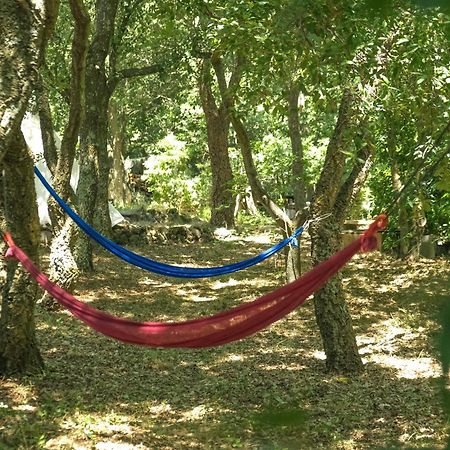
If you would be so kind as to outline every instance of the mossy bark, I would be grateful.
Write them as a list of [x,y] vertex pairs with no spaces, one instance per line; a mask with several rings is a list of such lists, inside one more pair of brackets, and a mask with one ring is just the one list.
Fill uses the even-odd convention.
[[[33,174],[33,161],[19,128],[31,94],[37,82],[38,69],[42,59],[43,50],[56,20],[59,4],[58,0],[33,1],[3,0],[0,4],[0,29],[2,33],[0,49],[0,145],[0,161],[4,172],[2,189],[3,197],[1,214],[2,228],[9,228],[17,242],[29,255],[34,261],[38,262],[38,245],[40,234]],[[23,268],[13,261],[3,261],[2,296],[0,319],[0,375],[20,374],[41,369],[43,364],[36,341],[34,315],[37,287]]]
[[215,226],[233,227],[234,223],[234,197],[232,192],[233,184],[233,177],[228,149],[229,144],[228,138],[230,123],[228,109],[222,100],[217,106],[212,90],[211,67],[211,62],[205,61],[203,65],[199,84],[200,96],[205,117],[208,141],[208,145],[212,177],[211,194],[211,214],[210,223]]
[[[107,72],[107,59],[111,46],[111,42],[114,32],[114,26],[118,5],[118,0],[97,0],[96,5],[94,34],[88,51],[86,69],[85,119],[81,129],[80,144],[80,179],[78,187],[79,212],[85,221],[96,226],[102,234],[109,235],[111,230],[108,203],[109,173],[110,171],[107,147],[108,131],[108,114],[109,102],[112,91],[108,85]],[[93,271],[92,245],[90,239],[84,233],[80,233],[77,240],[75,256],[78,267],[83,271]]]
[[[0,321],[0,375],[32,372],[42,369],[43,363],[36,341],[34,313],[37,291],[37,286],[25,269],[14,260],[2,261],[6,277],[3,285]],[[4,198],[4,225],[12,234],[17,244],[37,263],[39,259],[38,248],[40,233],[33,173],[33,161],[22,135],[19,131],[9,146],[8,151],[3,160],[4,178],[4,186],[3,190]]]

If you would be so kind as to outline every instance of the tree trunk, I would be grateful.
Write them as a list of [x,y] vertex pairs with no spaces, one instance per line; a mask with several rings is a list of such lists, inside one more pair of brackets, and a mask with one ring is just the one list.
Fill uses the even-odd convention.
[[[93,224],[95,216],[96,225],[101,233],[108,235],[111,229],[108,204],[109,163],[107,147],[108,127],[108,109],[111,91],[108,85],[106,70],[106,59],[110,50],[118,4],[118,0],[96,0],[95,32],[88,53],[86,71],[85,120],[81,129],[80,146],[80,179],[77,191],[79,203],[79,213],[87,223]],[[83,233],[79,233],[76,248],[76,261],[81,271],[89,271],[93,269],[92,246],[89,238]]]
[[[56,20],[59,4],[58,0],[34,1],[3,0],[0,4],[0,28],[2,32],[2,45],[0,45],[0,161],[4,170],[3,227],[9,229],[17,241],[34,260],[38,261],[38,245],[40,234],[33,174],[33,162],[20,129],[20,125],[32,91],[37,81],[37,74],[43,49]],[[0,375],[29,372],[41,369],[43,365],[35,337],[34,309],[36,297],[36,285],[21,266],[12,261],[4,262],[6,266],[6,278],[3,284],[0,324]]]
[[[3,286],[0,325],[0,375],[32,372],[43,368],[43,362],[36,342],[35,333],[34,310],[37,292],[37,287],[24,268],[13,261],[3,261],[3,265],[6,270],[6,280]],[[4,176],[4,213],[6,229],[10,230],[15,240],[27,253],[33,261],[38,262],[38,245],[40,237],[40,229],[36,203],[36,196],[34,186],[33,161],[20,130],[10,146],[3,160]]]
[[[342,151],[345,143],[344,135],[350,124],[351,117],[352,95],[346,90],[342,99],[334,132],[327,149],[324,165],[316,188],[316,192],[311,208],[313,218],[331,211],[332,216],[321,222],[313,222],[310,226],[312,263],[316,265],[340,249],[342,244],[340,233],[342,223],[345,217],[345,211],[350,201],[351,191],[349,184],[354,184],[354,179],[349,183],[342,185],[342,179],[345,168],[345,155]],[[328,370],[338,372],[360,372],[363,367],[358,351],[350,314],[343,294],[341,274],[337,274],[314,294],[315,313],[322,339],[326,356],[326,366]]]
[[116,204],[121,205],[130,204],[132,199],[130,189],[127,183],[127,176],[124,164],[124,156],[126,148],[125,123],[125,118],[124,113],[119,111],[116,101],[111,100],[109,107],[109,120],[112,139],[112,171],[109,188],[110,197]]
[[[394,195],[398,196],[403,187],[399,171],[397,160],[397,146],[395,123],[392,115],[387,113],[386,118],[388,123],[387,136],[387,146],[389,157],[391,177],[392,187]],[[398,249],[400,258],[405,258],[409,252],[409,241],[408,236],[409,230],[408,215],[403,197],[399,197],[397,201],[398,220],[399,244]]]
[[10,139],[15,138],[27,106],[32,91],[37,81],[37,69],[39,65],[44,38],[44,30],[46,11],[48,4],[36,1],[24,2],[17,0],[1,0],[0,5],[0,28],[2,35],[0,49],[0,66],[1,70],[0,91],[0,162],[7,151]]
[[305,176],[304,155],[299,116],[299,108],[298,104],[300,92],[298,85],[294,84],[288,91],[287,95],[288,109],[288,123],[289,135],[291,143],[292,153],[292,171],[294,190],[294,200],[296,209],[300,212],[301,222],[305,220],[307,212],[306,209],[306,199],[307,186]]
[[211,199],[211,216],[210,223],[215,226],[222,227],[220,226],[230,227],[234,226],[234,196],[232,191],[233,185],[233,178],[230,160],[228,150],[228,136],[230,123],[227,109],[223,103],[217,108],[212,91],[211,84],[210,63],[204,62],[199,87],[201,100],[206,122],[208,145],[211,167],[212,176]]
[[[59,152],[55,153],[54,143],[49,138],[54,132],[52,124],[50,108],[46,107],[45,86],[41,85],[41,92],[44,96],[40,110],[41,132],[43,136],[44,149],[48,161],[49,167],[53,167],[53,186],[58,193],[65,201],[74,200],[70,181],[83,113],[87,45],[89,33],[89,16],[82,0],[70,0],[71,13],[74,19],[74,32],[72,42],[72,55],[70,93],[70,108],[68,121],[65,128]],[[54,238],[51,245],[49,274],[52,280],[65,290],[71,291],[78,275],[78,270],[72,253],[73,243],[74,223],[66,215],[52,197],[49,200],[49,210],[51,218]],[[49,294],[45,293],[39,303],[46,308],[54,308],[58,305]]]
[[[287,94],[288,112],[288,127],[292,153],[292,172],[294,191],[293,193],[295,208],[297,212],[293,220],[293,228],[296,229],[306,220],[307,214],[307,185],[305,176],[304,155],[299,116],[300,111],[298,105],[300,90],[296,82],[289,87]],[[301,253],[299,248],[290,245],[287,250],[286,261],[286,278],[288,282],[292,282],[301,275]]]
[[[315,313],[322,339],[326,356],[326,366],[329,371],[353,373],[361,371],[363,366],[359,355],[349,310],[343,294],[342,281],[342,276],[339,272],[321,289],[314,294]],[[340,237],[340,225],[329,220],[316,227],[312,227],[311,237],[316,243],[312,252],[313,266],[327,258],[340,249],[342,243]],[[320,241],[320,245],[316,244]]]

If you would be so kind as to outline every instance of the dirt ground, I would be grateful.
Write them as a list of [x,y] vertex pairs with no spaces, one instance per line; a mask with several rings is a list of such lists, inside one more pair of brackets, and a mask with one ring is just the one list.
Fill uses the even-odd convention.
[[[384,254],[357,255],[344,271],[347,298],[352,313],[360,351],[365,363],[365,373],[357,376],[330,375],[324,369],[324,355],[314,317],[313,303],[310,298],[305,305],[267,329],[247,339],[217,348],[198,350],[167,350],[138,347],[114,341],[91,330],[64,311],[46,311],[38,308],[36,318],[39,343],[46,365],[45,372],[22,380],[0,379],[0,449],[86,449],[107,450],[178,449],[310,449],[445,448],[446,426],[439,385],[440,369],[436,347],[439,330],[438,318],[450,290],[450,264],[446,259],[408,263],[397,261]],[[142,320],[176,321],[211,314],[254,299],[284,283],[282,257],[275,257],[262,264],[238,273],[211,279],[185,280],[164,278],[133,267],[97,248],[96,272],[83,277],[77,287],[76,296],[96,307],[121,316]],[[151,245],[133,250],[164,262],[186,265],[219,265],[250,257],[271,245],[278,238],[263,234],[251,237],[182,244]],[[288,424],[262,420],[270,413],[288,411],[297,419]]]

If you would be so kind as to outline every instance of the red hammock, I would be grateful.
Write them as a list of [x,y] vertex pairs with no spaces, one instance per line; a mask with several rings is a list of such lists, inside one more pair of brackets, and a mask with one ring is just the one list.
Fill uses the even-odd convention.
[[375,233],[387,225],[386,215],[380,215],[362,236],[293,282],[284,286],[253,301],[209,317],[205,317],[176,323],[138,322],[115,317],[85,304],[52,282],[38,269],[24,252],[15,244],[8,232],[3,235],[9,247],[5,257],[15,257],[39,284],[63,306],[75,316],[99,332],[124,342],[155,347],[175,347],[196,348],[217,346],[249,336],[283,317],[300,305],[342,267],[359,251],[369,251],[375,249],[377,245]]

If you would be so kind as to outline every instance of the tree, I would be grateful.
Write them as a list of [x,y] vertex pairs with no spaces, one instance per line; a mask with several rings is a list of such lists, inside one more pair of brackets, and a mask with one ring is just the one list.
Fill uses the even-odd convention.
[[[242,73],[242,61],[238,58],[231,74],[229,83],[227,83],[221,58],[217,53],[212,53],[211,60],[205,59],[202,64],[199,86],[200,95],[205,116],[212,176],[211,199],[211,218],[209,222],[213,225],[230,227],[234,225],[234,210],[233,177],[228,151],[229,143],[230,110],[233,106],[235,91]],[[211,65],[214,69],[221,96],[219,103],[214,99],[211,76]]]
[[[0,25],[4,41],[0,47],[0,70],[2,74],[2,87],[0,95],[0,156],[4,172],[2,227],[10,230],[17,241],[34,260],[38,261],[39,223],[36,209],[33,175],[33,161],[20,130],[20,124],[28,104],[31,93],[37,82],[37,71],[41,62],[41,56],[58,14],[59,2],[48,0],[44,2],[31,1],[27,3],[11,0],[7,0],[0,5]],[[0,374],[23,373],[41,369],[43,364],[36,341],[34,322],[34,309],[36,297],[36,287],[24,269],[20,267],[14,262],[8,261],[5,268],[6,276],[3,281],[3,290],[0,321]]]
[[[70,182],[80,127],[84,113],[84,97],[86,58],[87,46],[89,31],[89,18],[88,13],[82,0],[70,0],[70,9],[74,22],[74,30],[71,49],[71,64],[68,117],[59,151],[55,147],[52,113],[48,104],[46,88],[42,79],[39,92],[39,113],[44,146],[44,153],[48,166],[53,174],[53,186],[64,201],[75,201]],[[71,290],[78,276],[78,269],[72,253],[75,226],[72,220],[66,216],[54,199],[52,197],[49,202],[49,209],[54,237],[52,240],[50,258],[50,277],[64,289]],[[41,303],[46,306],[55,306],[54,302],[50,295],[44,294]]]
[[[157,73],[162,70],[162,66],[158,64],[151,64],[140,67],[128,67],[121,70],[117,69],[120,46],[122,45],[125,33],[134,14],[136,14],[142,2],[138,0],[130,3],[117,0],[110,1],[104,0],[97,0],[95,4],[95,26],[87,58],[85,109],[85,119],[81,130],[80,143],[80,161],[81,171],[78,191],[80,214],[88,223],[95,223],[100,232],[106,235],[110,234],[111,226],[109,211],[109,181],[110,167],[108,149],[108,120],[109,102],[119,82],[128,79]],[[87,236],[80,234],[76,246],[76,258],[78,267],[83,271],[93,270],[92,251],[91,242]],[[117,34],[115,35],[116,18],[120,7],[124,8],[122,12],[121,19]]]

